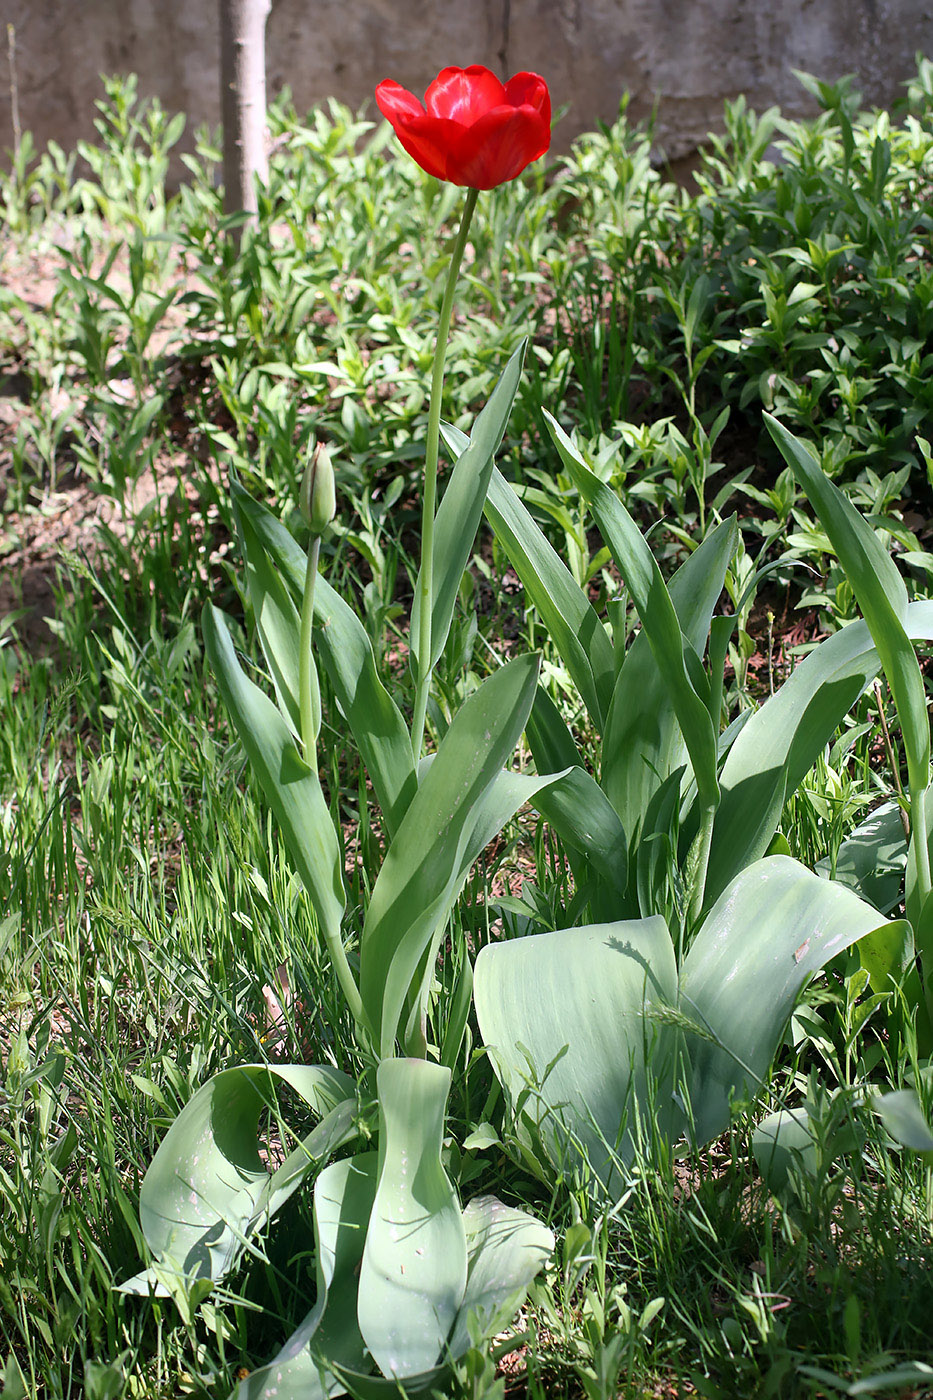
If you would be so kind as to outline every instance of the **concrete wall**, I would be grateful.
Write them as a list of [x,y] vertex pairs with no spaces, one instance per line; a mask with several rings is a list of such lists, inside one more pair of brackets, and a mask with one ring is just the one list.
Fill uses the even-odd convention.
[[[505,76],[522,68],[540,72],[549,81],[555,105],[571,104],[555,140],[558,148],[598,120],[613,120],[624,89],[632,93],[630,112],[646,116],[659,95],[658,143],[672,160],[688,155],[720,121],[724,99],[745,93],[756,110],[778,102],[789,115],[810,112],[814,105],[790,73],[797,66],[829,80],[854,71],[868,103],[888,106],[902,91],[901,83],[915,71],[914,52],[933,53],[933,0],[461,0],[454,4],[427,0],[274,0],[267,32],[267,71],[271,93],[289,84],[300,110],[331,94],[357,107],[387,75],[420,92],[445,64],[481,62]],[[50,136],[69,148],[78,137],[92,135],[93,99],[100,95],[99,73],[137,72],[142,94],[157,95],[168,109],[186,111],[190,127],[219,120],[217,0],[4,0],[0,17],[15,26],[20,123],[43,144]],[[12,144],[11,105],[5,60],[0,81],[0,151]]]

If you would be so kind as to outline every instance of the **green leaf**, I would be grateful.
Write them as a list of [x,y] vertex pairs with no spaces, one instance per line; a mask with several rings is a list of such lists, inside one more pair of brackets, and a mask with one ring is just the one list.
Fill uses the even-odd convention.
[[813,1179],[817,1176],[818,1162],[817,1148],[810,1125],[810,1118],[804,1107],[774,1112],[766,1116],[754,1131],[752,1137],[752,1151],[764,1181],[771,1193],[779,1197],[783,1196],[791,1189],[795,1175],[805,1175]]
[[614,890],[621,905],[625,898],[627,883],[627,856],[625,832],[615,810],[595,780],[582,767],[573,767],[559,778],[543,787],[534,799],[534,805],[566,845],[583,855],[591,873],[595,873]]
[[[399,1382],[364,1371],[367,1359],[356,1316],[357,1295],[364,1245],[376,1192],[377,1156],[371,1153],[334,1164],[321,1173],[315,1186],[315,1216],[318,1247],[318,1284],[316,1305],[270,1364],[254,1372],[236,1388],[230,1400],[325,1400],[348,1389],[362,1400],[398,1400]],[[507,1207],[493,1197],[483,1197],[472,1200],[462,1216],[467,1252],[466,1289],[444,1355],[452,1362],[460,1358],[477,1337],[489,1339],[509,1324],[530,1283],[554,1248],[552,1232],[524,1212]],[[449,1363],[405,1379],[404,1392],[408,1397],[435,1391],[449,1375]]]
[[912,793],[929,784],[930,732],[923,681],[917,657],[905,626],[908,606],[907,589],[891,557],[876,534],[843,493],[828,478],[810,449],[767,413],[764,418],[772,436],[813,505],[841,563],[867,623],[893,695],[901,725]]
[[532,703],[539,662],[536,656],[523,656],[487,678],[459,710],[426,772],[387,854],[373,889],[361,939],[360,971],[362,1000],[384,1057],[392,1053],[402,1009],[423,956],[449,912],[469,869],[468,860],[478,854],[477,839],[489,840],[489,828],[481,802],[515,748]]
[[274,812],[290,854],[309,893],[324,937],[338,940],[345,903],[339,842],[316,773],[305,763],[281,714],[271,700],[243,674],[236,657],[223,613],[211,604],[205,606],[202,622],[206,651],[225,705],[265,797]]
[[[378,676],[370,642],[359,618],[320,575],[315,588],[315,646],[334,691],[337,702],[353,735],[379,801],[390,838],[394,834],[418,785],[410,737],[403,717]],[[306,565],[304,553],[283,525],[267,509],[253,500],[241,487],[233,485],[234,506],[238,517],[247,519],[299,609],[303,594]]]
[[573,737],[558,708],[540,684],[536,690],[533,704],[526,726],[526,735],[538,772],[542,773],[583,766],[583,761]]
[[882,925],[861,939],[858,950],[861,966],[868,974],[870,986],[874,992],[891,992],[895,986],[903,986],[909,997],[915,990],[919,996],[920,988],[911,985],[916,977],[914,932],[909,921],[897,919]]
[[[521,807],[529,803],[535,803],[539,794],[566,777],[565,773],[536,775],[516,773],[502,769],[476,802],[468,840],[463,844],[453,882],[451,904],[463,885],[476,859]],[[419,965],[417,996],[417,1014],[419,1022],[425,1017],[439,943],[444,931],[444,921],[439,921]],[[456,1021],[452,1020],[448,1025],[456,1039],[445,1036],[445,1050],[440,1062],[451,1065],[448,1055],[457,1051],[462,1037],[456,1034]],[[452,1017],[468,1014],[468,1005],[461,1005],[458,1012],[456,1005],[450,1009]],[[423,773],[433,764],[435,756],[429,756],[423,763]],[[409,1017],[415,1007],[410,993],[406,1005]],[[462,994],[458,992],[457,1003]]]
[[[715,823],[707,879],[707,898],[712,901],[738,872],[765,852],[776,828],[784,798],[796,790],[856,700],[877,673],[880,663],[867,626],[862,622],[853,622],[820,644],[801,661],[779,691],[746,721],[730,748],[721,773],[721,800]],[[925,600],[910,603],[905,618],[909,637],[933,639],[933,603]]]
[[[458,455],[436,517],[433,553],[433,587],[430,668],[434,667],[445,647],[463,574],[469,561],[482,515],[495,455],[501,443],[521,377],[526,341],[522,342],[511,357],[488,402],[478,416],[467,444]],[[416,583],[409,636],[413,639],[419,636],[420,589]]]
[[[246,565],[247,584],[262,648],[275,688],[280,710],[296,737],[300,736],[299,680],[300,670],[299,646],[300,632],[299,612],[280,574],[272,567],[267,553],[245,513],[239,510],[236,515],[242,550]],[[317,691],[316,700],[317,732],[320,726],[320,697]],[[316,682],[316,669],[313,673]]]
[[523,1211],[506,1206],[493,1196],[474,1197],[463,1214],[468,1254],[468,1274],[464,1296],[449,1344],[450,1355],[456,1360],[471,1346],[471,1325],[475,1336],[488,1339],[510,1324],[532,1281],[553,1251],[555,1238],[549,1229]]
[[446,1106],[451,1080],[450,1069],[419,1059],[383,1059],[376,1072],[380,1116],[378,1184],[363,1255],[357,1307],[360,1330],[370,1354],[385,1376],[416,1376],[439,1364],[463,1298],[467,1277],[467,1246],[463,1219],[457,1196],[441,1162]]
[[[286,1201],[308,1175],[356,1133],[357,1100],[354,1082],[346,1075],[327,1066],[259,1065],[239,1066],[217,1074],[194,1094],[170,1127],[144,1177],[140,1193],[140,1219],[146,1242],[163,1272],[173,1273],[189,1284],[194,1279],[219,1280],[230,1269],[253,1232]],[[274,1107],[277,1081],[294,1090],[323,1120],[290,1153],[273,1173],[259,1155],[257,1137],[260,1118],[267,1107]],[[124,1284],[121,1291],[143,1293],[153,1289],[151,1269]]]
[[840,846],[834,864],[827,857],[816,864],[817,873],[830,877],[852,889],[886,915],[899,900],[903,887],[908,845],[899,807],[896,802],[886,802],[878,807],[846,837]]
[[580,1150],[608,1189],[619,1183],[614,1161],[630,1162],[637,1119],[648,1104],[656,1111],[663,1132],[682,1122],[673,1099],[673,1038],[669,1026],[649,1019],[651,1011],[675,1006],[677,991],[673,945],[663,920],[657,917],[567,929],[486,945],[477,956],[473,994],[481,1033],[494,1067],[521,1119],[540,1129],[552,1161],[571,1170]]
[[916,1089],[903,1089],[883,1094],[875,1094],[868,1100],[890,1136],[901,1145],[921,1154],[927,1162],[933,1162],[933,1130],[925,1117]]
[[492,471],[485,507],[486,516],[524,587],[526,595],[540,615],[597,729],[602,732],[614,682],[614,660],[612,644],[597,614],[571,574],[547,541],[520,499],[497,470]]
[[731,1099],[745,1100],[755,1096],[764,1082],[800,992],[813,975],[835,955],[885,923],[876,911],[844,887],[820,878],[789,857],[773,856],[757,862],[737,876],[708,914],[682,965],[680,1008],[703,1032],[689,1037],[690,1074],[689,1085],[696,1141],[700,1146],[729,1127]]
[[314,1193],[314,1211],[317,1246],[317,1298],[314,1306],[271,1363],[251,1373],[235,1390],[230,1400],[318,1400],[344,1393],[344,1384],[328,1371],[328,1364],[362,1372],[367,1355],[356,1317],[357,1287],[365,1240],[376,1191],[378,1160],[376,1153],[367,1153],[329,1165],[316,1179]]
[[688,750],[702,805],[713,809],[719,800],[716,733],[708,710],[689,678],[680,623],[671,598],[652,553],[631,516],[614,493],[590,471],[574,446],[551,415],[546,414],[549,428],[563,462],[594,515],[633,600]]
[[[661,783],[683,763],[683,742],[668,689],[644,629],[633,641],[626,654],[615,685],[602,742],[601,784],[628,834],[633,837],[652,795]],[[735,548],[737,530],[734,517],[713,530],[677,571],[670,582],[670,596],[684,639],[699,656],[705,651],[713,610],[721,594],[726,570]]]

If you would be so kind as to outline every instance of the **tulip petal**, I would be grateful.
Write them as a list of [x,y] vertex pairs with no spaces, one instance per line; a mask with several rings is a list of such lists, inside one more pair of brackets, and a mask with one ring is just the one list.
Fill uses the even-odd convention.
[[454,183],[479,189],[489,189],[513,179],[530,163],[546,151],[550,143],[550,125],[540,112],[529,106],[514,108],[501,105],[489,112],[460,135],[452,145],[448,154],[446,179]]
[[393,80],[387,79],[380,82],[375,90],[375,98],[380,111],[397,130],[399,124],[425,115],[425,108],[415,95]]
[[505,90],[499,78],[484,66],[473,65],[465,69],[453,67],[445,68],[430,85],[425,96],[425,107],[432,116],[456,121],[465,127],[470,126],[491,110],[505,102]]
[[385,80],[376,88],[376,99],[379,109],[392,126],[402,146],[426,172],[441,180],[448,179],[446,171],[448,153],[452,143],[461,133],[460,125],[428,115],[417,98],[392,80]]
[[531,106],[540,113],[550,127],[551,105],[549,92],[546,82],[537,74],[529,72],[521,72],[514,75],[505,86],[505,103],[514,107]]

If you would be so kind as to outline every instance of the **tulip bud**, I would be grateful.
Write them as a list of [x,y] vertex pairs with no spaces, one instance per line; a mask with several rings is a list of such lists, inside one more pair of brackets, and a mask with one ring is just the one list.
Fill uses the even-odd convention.
[[336,501],[335,478],[329,452],[324,443],[318,443],[315,447],[305,470],[300,489],[299,504],[302,516],[310,528],[312,536],[318,537],[324,533],[336,514]]

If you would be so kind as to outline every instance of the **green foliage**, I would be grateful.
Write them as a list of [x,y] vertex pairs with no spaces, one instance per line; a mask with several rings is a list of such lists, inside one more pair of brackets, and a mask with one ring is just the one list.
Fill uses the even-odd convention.
[[[824,115],[801,123],[731,105],[691,195],[666,183],[651,163],[651,138],[620,117],[524,184],[502,188],[476,219],[449,352],[449,484],[436,554],[430,717],[439,755],[417,774],[403,618],[418,565],[413,486],[427,415],[433,317],[457,195],[387,152],[387,131],[333,103],[300,120],[285,100],[271,108],[272,174],[238,249],[220,212],[216,140],[200,132],[177,195],[165,178],[184,123],[111,80],[83,158],[23,141],[0,185],[12,263],[38,249],[57,269],[49,307],[0,293],[1,371],[24,397],[2,511],[49,510],[79,481],[112,498],[121,514],[91,557],[60,557],[51,652],[32,655],[13,617],[0,620],[0,1377],[4,1395],[267,1395],[285,1372],[294,1393],[398,1393],[366,1360],[356,1267],[396,1286],[390,1220],[398,1213],[453,1242],[442,1302],[404,1240],[407,1296],[452,1324],[447,1347],[406,1323],[419,1311],[367,1287],[365,1331],[390,1371],[427,1364],[426,1385],[452,1395],[502,1397],[495,1343],[551,1247],[548,1227],[483,1193],[491,1189],[549,1219],[561,1246],[522,1311],[520,1370],[528,1395],[633,1393],[688,1381],[703,1395],[825,1393],[926,1385],[929,1307],[929,1081],[911,932],[898,916],[905,871],[921,950],[930,940],[903,826],[923,775],[925,722],[912,645],[931,636],[925,525],[929,488],[930,62],[922,59],[900,115],[862,112],[851,86],[807,83]],[[302,741],[300,621],[307,565],[302,526],[288,513],[314,443],[335,451],[339,518],[322,546],[313,617],[319,711],[312,762]],[[748,1115],[705,1149],[672,1144],[689,1123],[696,1145],[757,1098],[805,1133],[773,1200],[753,1167]],[[798,598],[803,563],[826,576],[802,595],[832,635],[792,667],[765,639],[761,610]],[[384,1144],[397,1110],[430,1175],[432,1208],[422,1223]],[[146,1304],[114,1290],[150,1251],[169,1295]],[[579,1186],[581,1143],[625,1194],[609,1211]],[[185,476],[140,508],[137,488],[176,451]],[[694,762],[716,807],[703,884]],[[509,1093],[491,1076],[470,1005],[476,951],[478,1002]],[[507,762],[522,727],[538,774]],[[861,519],[815,474],[802,435]],[[255,803],[242,760],[252,750],[267,809]],[[235,534],[247,565],[242,585],[225,556]],[[899,706],[864,689],[883,668]],[[227,1195],[210,1204],[202,1147]],[[797,914],[752,888],[767,876]],[[849,886],[844,898],[785,854]],[[195,622],[208,595],[218,610],[202,638]],[[476,806],[455,810],[452,788],[463,778]],[[353,1017],[349,985],[365,987],[366,1016]],[[762,428],[762,406],[781,420],[777,446]],[[213,1299],[194,1263],[225,1279]],[[317,1168],[352,1135],[355,1155]],[[741,528],[719,521],[737,491]],[[428,835],[451,817],[460,844]],[[650,554],[634,536],[657,513]],[[900,793],[900,743],[914,773]],[[218,485],[217,458],[243,483]],[[543,821],[512,818],[530,800]]]

